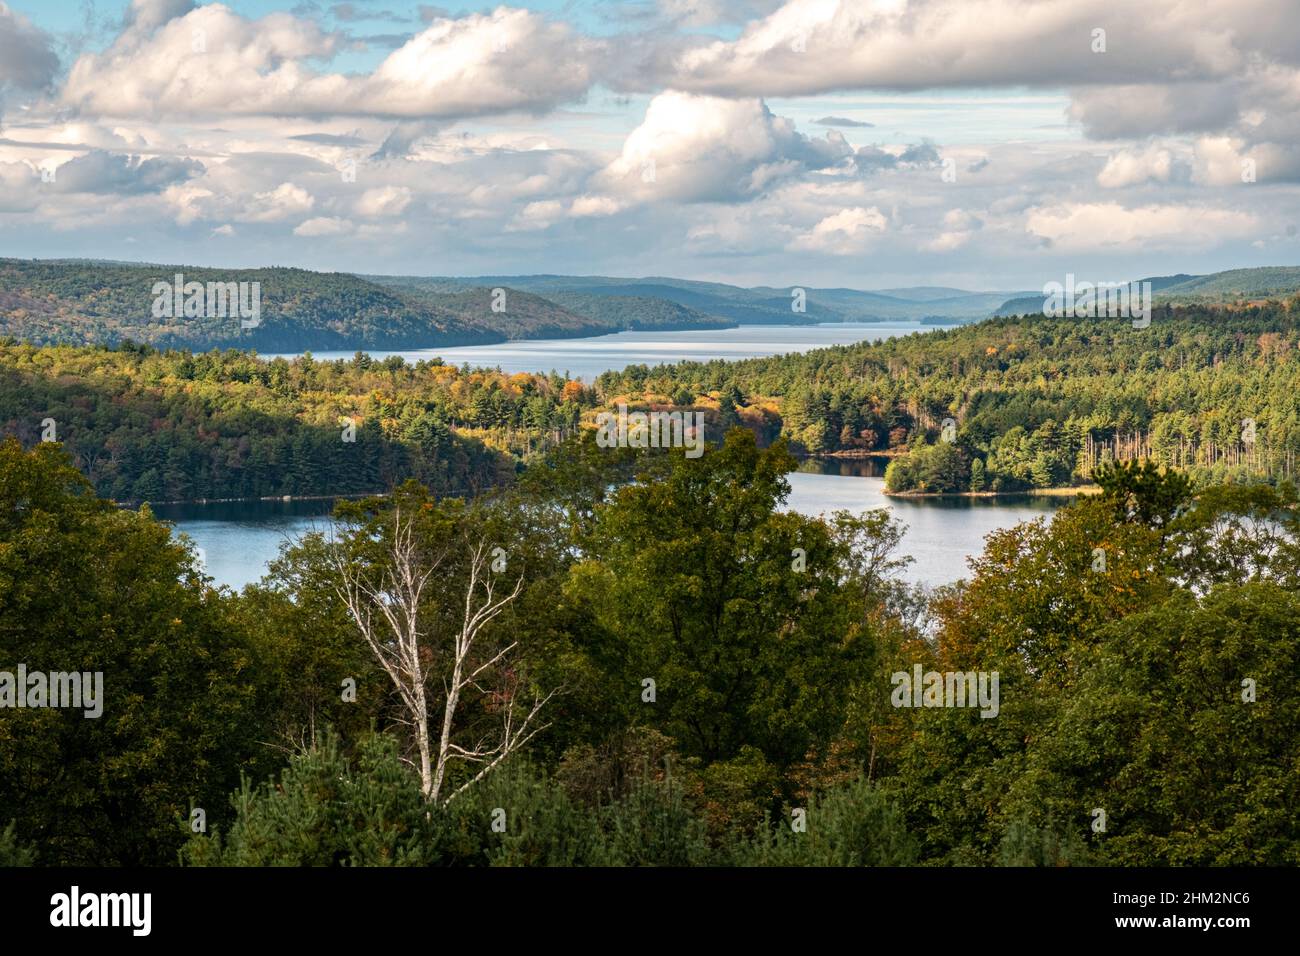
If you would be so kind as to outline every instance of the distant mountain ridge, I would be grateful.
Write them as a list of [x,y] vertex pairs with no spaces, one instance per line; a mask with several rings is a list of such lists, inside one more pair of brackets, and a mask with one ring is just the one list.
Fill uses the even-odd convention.
[[[350,275],[281,268],[234,270],[180,266],[101,264],[0,259],[0,334],[35,343],[115,345],[127,339],[160,347],[204,349],[231,347],[274,351],[366,347],[410,347],[433,338],[447,344],[479,344],[501,339],[453,309],[418,303]],[[259,283],[260,313],[256,326],[242,329],[239,316],[154,316],[155,284],[172,283],[178,274],[188,283]],[[546,308],[563,312],[548,302]]]
[[[970,292],[966,290],[919,286],[917,298],[906,298],[911,289],[893,289],[890,294],[847,288],[821,288],[812,286],[740,287],[720,283],[655,276],[638,278],[542,275],[493,275],[470,277],[432,277],[422,281],[447,289],[462,287],[504,287],[527,290],[545,297],[560,293],[601,297],[650,297],[672,302],[705,315],[724,318],[740,324],[801,324],[827,322],[917,321],[936,317],[966,322],[987,317],[997,306],[1015,296],[1028,295],[1025,291]],[[793,310],[793,291],[801,287],[805,292],[804,312]],[[368,276],[372,281],[397,284],[399,277]]]
[[[798,325],[851,322],[903,322],[927,325],[977,322],[994,315],[1035,314],[1042,311],[1043,294],[1031,291],[973,292],[950,287],[928,286],[871,291],[842,287],[746,287],[677,278],[534,275],[460,277],[364,275],[286,268],[230,269],[102,261],[0,259],[0,335],[39,344],[118,344],[126,339],[163,348],[240,348],[268,352],[411,349],[499,343],[519,339],[585,337],[624,331],[665,331],[724,328],[739,325]],[[1149,278],[1157,303],[1205,304],[1291,294],[1300,289],[1300,266],[1232,270],[1201,276],[1183,274]],[[155,283],[172,283],[177,274],[195,283],[259,283],[259,320],[242,328],[238,317],[153,315]]]
[[[1181,274],[1151,277],[1135,280],[1139,283],[1150,283],[1155,304],[1164,305],[1226,304],[1236,301],[1300,293],[1300,267],[1255,267],[1231,270],[1205,275]],[[993,314],[997,316],[1029,315],[1042,313],[1045,297],[1043,293],[1013,298],[1003,303]]]

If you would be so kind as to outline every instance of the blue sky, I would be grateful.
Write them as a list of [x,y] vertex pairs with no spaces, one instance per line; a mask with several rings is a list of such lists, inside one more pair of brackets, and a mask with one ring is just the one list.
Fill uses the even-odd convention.
[[1300,30],[1286,0],[665,0],[459,6],[430,3],[137,0],[133,2],[0,2],[0,256],[89,256],[218,265],[285,265],[374,272],[444,274],[544,272],[675,275],[748,284],[846,285],[869,288],[938,283],[977,289],[1037,288],[1070,272],[1094,281],[1300,262]]

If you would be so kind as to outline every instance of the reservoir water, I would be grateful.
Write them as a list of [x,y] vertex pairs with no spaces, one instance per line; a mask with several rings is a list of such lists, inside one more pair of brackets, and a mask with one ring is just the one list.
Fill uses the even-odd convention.
[[[558,371],[590,382],[603,372],[636,364],[655,365],[683,361],[735,360],[806,351],[830,346],[877,340],[954,327],[947,325],[883,323],[831,323],[797,326],[749,325],[728,329],[661,332],[621,332],[597,337],[514,341],[492,345],[369,352],[376,360],[399,354],[410,363],[438,358],[449,364],[501,369],[505,373]],[[318,360],[352,359],[354,351],[326,351],[311,353]]]
[[[657,364],[684,360],[737,359],[788,353],[947,328],[909,323],[844,323],[800,326],[743,326],[735,329],[674,332],[625,332],[591,338],[523,341],[484,346],[370,353],[378,359],[397,354],[412,362],[439,357],[445,362],[499,368],[507,373],[565,371],[590,381],[604,371],[634,364]],[[987,533],[1044,515],[1065,503],[1065,498],[1030,497],[898,499],[884,495],[881,461],[875,460],[805,462],[800,471],[790,476],[789,509],[813,516],[843,509],[858,511],[885,507],[908,527],[901,549],[914,559],[903,577],[929,586],[951,583],[967,574],[966,557],[981,552]],[[154,511],[192,539],[201,550],[208,574],[219,584],[237,588],[261,578],[283,544],[312,529],[329,529],[330,501],[261,501],[156,507]],[[352,352],[318,352],[315,359],[351,359]]]
[[[788,475],[792,490],[786,506],[806,515],[828,514],[837,510],[859,511],[884,507],[908,527],[900,550],[914,559],[903,575],[904,579],[933,586],[953,582],[968,574],[967,557],[981,552],[987,533],[1051,513],[1069,499],[1027,496],[987,498],[901,498],[885,496],[882,477],[872,475],[876,462],[805,462],[807,470]],[[187,534],[201,550],[206,570],[216,583],[237,589],[260,578],[283,544],[311,530],[329,531],[331,503],[327,501],[251,502],[154,507],[159,517],[174,522],[177,531]]]

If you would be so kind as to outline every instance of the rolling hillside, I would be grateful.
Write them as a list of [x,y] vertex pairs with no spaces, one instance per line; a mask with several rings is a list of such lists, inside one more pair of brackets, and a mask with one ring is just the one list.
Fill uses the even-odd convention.
[[[1290,295],[1300,291],[1300,267],[1260,267],[1232,270],[1200,276],[1181,274],[1141,279],[1137,282],[1150,282],[1155,303],[1162,305],[1224,305],[1258,299]],[[1007,300],[992,313],[998,317],[1041,313],[1044,296],[1039,292]]]
[[[733,320],[699,311],[668,297],[656,297],[650,290],[637,288],[636,295],[607,294],[551,288],[530,288],[528,283],[514,283],[486,278],[473,280],[404,276],[364,276],[368,280],[410,300],[424,303],[434,308],[450,309],[471,317],[475,325],[507,339],[554,338],[596,335],[626,330],[665,330],[724,328],[737,324]],[[494,313],[490,308],[494,288],[506,289],[504,312]]]
[[[262,352],[365,348],[404,348],[482,344],[531,335],[589,335],[608,330],[603,326],[535,295],[511,291],[505,314],[492,313],[490,289],[437,296],[408,289],[389,289],[353,275],[283,268],[220,270],[183,266],[0,259],[0,334],[36,344],[117,344],[126,339],[161,347],[204,349],[232,347],[254,349]],[[172,283],[178,273],[189,283],[260,283],[260,317],[256,327],[242,327],[239,316],[154,316],[155,283]]]
[[[662,277],[630,278],[543,275],[470,277],[364,276],[283,268],[235,270],[98,261],[0,259],[0,335],[36,344],[115,345],[127,339],[162,348],[240,348],[271,352],[448,347],[525,339],[586,337],[628,330],[657,331],[846,322],[971,323],[993,316],[1040,314],[1044,297],[1038,292],[972,292],[946,287],[895,288],[882,293],[846,288],[807,288],[804,312],[793,311],[792,288],[739,286]],[[1196,276],[1183,274],[1149,278],[1157,305],[1228,305],[1300,291],[1300,267],[1267,267]],[[260,321],[242,324],[237,314],[155,315],[155,284],[170,284],[179,273],[187,283],[258,283],[260,288]]]
[[1163,290],[1168,299],[1180,302],[1187,301],[1225,301],[1240,298],[1253,298],[1293,293],[1300,289],[1300,267],[1262,267],[1258,268],[1229,270],[1205,276],[1180,277],[1182,281]]
[[739,324],[803,324],[827,322],[917,321],[934,317],[966,322],[987,317],[999,304],[1024,292],[970,292],[965,290],[928,287],[891,290],[889,294],[846,288],[826,288],[806,287],[806,310],[801,313],[792,312],[792,287],[764,287],[744,288],[727,284],[661,277],[625,278],[594,276],[577,277],[550,275],[515,276],[501,275],[459,279],[446,277],[424,280],[446,289],[468,286],[504,286],[531,291],[558,302],[560,294],[628,298],[651,298],[671,302],[709,316],[726,319]]

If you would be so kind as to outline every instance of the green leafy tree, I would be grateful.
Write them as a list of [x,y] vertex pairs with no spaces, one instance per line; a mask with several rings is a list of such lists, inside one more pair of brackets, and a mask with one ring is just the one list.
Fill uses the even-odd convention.
[[84,708],[7,708],[0,720],[0,803],[16,820],[17,832],[40,848],[42,863],[54,865],[155,865],[175,858],[177,820],[200,806],[216,819],[241,769],[258,767],[267,753],[254,744],[262,732],[255,693],[256,658],[244,634],[231,622],[219,596],[204,583],[189,553],[146,511],[126,512],[97,497],[55,444],[43,444],[28,453],[11,439],[0,444],[0,658],[8,669],[23,663],[29,671],[102,675],[101,715],[87,719]]
[[11,821],[0,833],[0,868],[21,867],[27,867],[33,865],[35,857],[33,850],[22,843],[18,840],[15,831],[15,823]]
[[573,569],[568,592],[592,615],[605,634],[588,651],[618,695],[620,709],[629,723],[647,723],[676,739],[684,754],[709,762],[734,757],[744,745],[754,746],[778,767],[800,759],[815,742],[828,740],[843,723],[836,706],[870,648],[846,601],[837,600],[836,546],[823,523],[776,510],[789,491],[783,475],[795,465],[783,442],[759,451],[751,434],[738,429],[696,461],[673,451],[662,470],[619,490],[610,501],[598,507],[588,558]]
[[193,866],[403,866],[436,864],[457,851],[472,857],[479,849],[473,836],[458,840],[447,815],[431,810],[420,792],[419,779],[400,760],[395,740],[383,735],[371,735],[360,744],[355,760],[347,758],[336,735],[325,731],[316,745],[294,756],[279,777],[254,787],[247,778],[231,799],[235,817],[227,829],[217,827],[208,835],[191,835],[181,851],[181,862]]
[[1097,470],[1094,476],[1103,493],[1103,500],[1112,506],[1120,520],[1155,527],[1166,526],[1189,503],[1192,495],[1191,481],[1186,475],[1161,468],[1150,460],[1141,462],[1131,461],[1104,465]]
[[[865,781],[859,779],[815,797],[806,808],[791,808],[781,821],[759,833],[750,844],[737,847],[737,862],[741,865],[774,866],[906,866],[918,861],[918,841],[908,832],[902,811],[888,795]],[[802,810],[800,830],[795,831],[795,810]]]
[[1300,693],[1294,677],[1300,670],[1300,598],[1269,583],[1220,586],[1202,602],[1184,592],[1155,607],[1137,612],[1107,627],[1096,657],[1055,719],[1045,727],[1013,792],[1011,804],[1074,822],[1078,832],[1091,823],[1094,807],[1105,811],[1106,830],[1090,836],[1107,863],[1122,865],[1292,865],[1300,864],[1300,824],[1293,809],[1300,790]]

